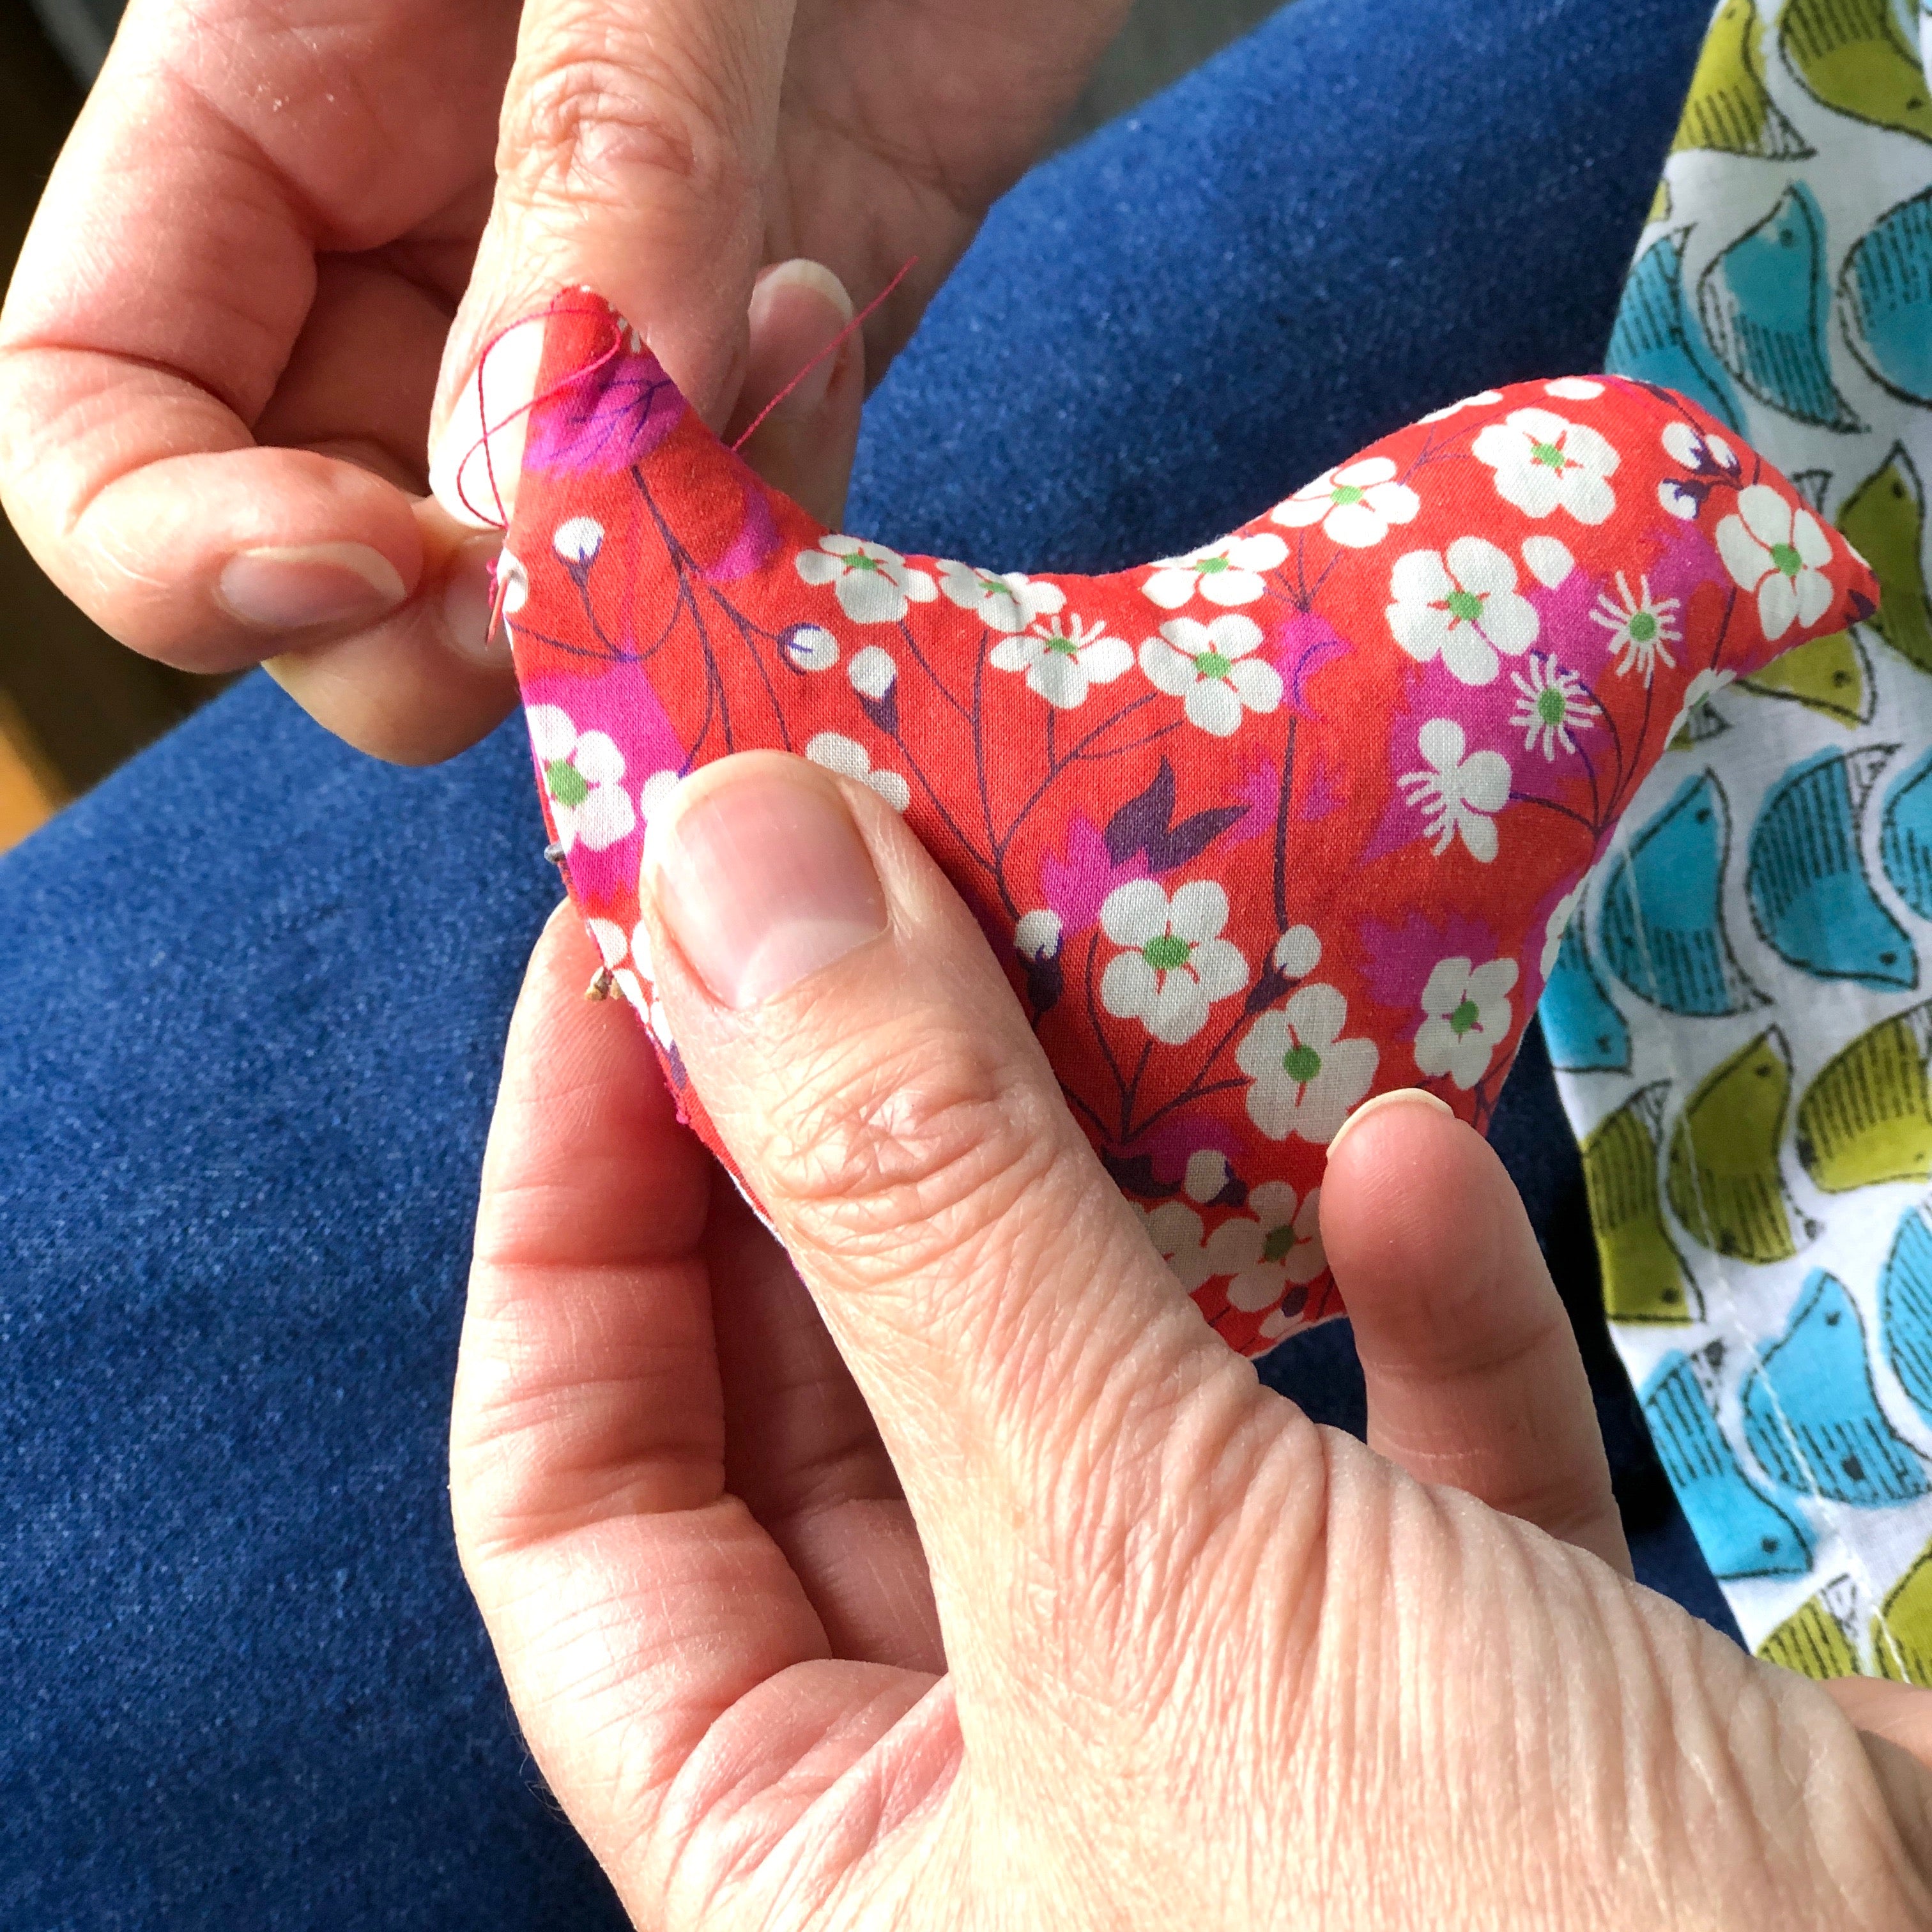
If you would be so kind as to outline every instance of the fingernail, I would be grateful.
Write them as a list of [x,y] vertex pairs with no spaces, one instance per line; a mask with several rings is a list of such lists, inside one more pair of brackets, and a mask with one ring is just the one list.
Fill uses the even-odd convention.
[[863,841],[834,783],[796,760],[755,754],[732,770],[712,770],[686,781],[650,824],[644,867],[662,914],[682,950],[716,1000],[736,1010],[751,1007],[784,991],[886,931],[887,904]]
[[443,623],[452,646],[463,657],[495,670],[510,662],[511,652],[506,627],[500,622],[493,628],[490,621],[496,590],[490,569],[501,553],[500,539],[493,534],[464,544],[448,566],[441,601]]
[[544,332],[541,317],[534,317],[493,341],[457,394],[451,412],[430,454],[429,478],[432,494],[452,517],[474,529],[502,529],[513,514],[529,414],[542,354]]
[[389,560],[370,546],[350,542],[251,549],[232,556],[221,571],[216,590],[220,602],[239,620],[262,629],[282,632],[377,617],[404,602],[407,589]]
[[1379,1110],[1398,1106],[1419,1105],[1453,1118],[1454,1110],[1440,1097],[1423,1089],[1411,1088],[1396,1090],[1369,1099],[1347,1117],[1328,1144],[1328,1157],[1331,1162],[1344,1138],[1362,1121]]
[[802,370],[793,388],[784,394],[771,412],[774,419],[794,420],[810,416],[823,404],[843,358],[844,347],[823,354],[826,344],[852,321],[855,311],[849,295],[839,278],[826,266],[809,258],[796,258],[764,271],[754,287],[749,312],[749,329],[754,348],[786,363],[785,380],[790,380],[793,365]]

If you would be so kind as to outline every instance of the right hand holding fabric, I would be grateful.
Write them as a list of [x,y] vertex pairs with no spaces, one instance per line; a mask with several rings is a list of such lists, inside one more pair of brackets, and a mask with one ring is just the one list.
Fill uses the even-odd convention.
[[[716,428],[748,421],[850,313],[809,271],[753,300],[760,265],[808,256],[865,301],[914,255],[919,265],[824,388],[794,402],[792,432],[850,442],[863,368],[877,380],[995,197],[1034,159],[1120,19],[1124,0],[968,0],[937,10],[908,0],[326,0],[294,16],[264,0],[136,0],[50,182],[0,317],[0,502],[43,568],[92,618],[134,650],[190,670],[220,672],[262,661],[328,729],[377,755],[416,763],[449,757],[490,730],[514,701],[506,648],[484,632],[495,544],[428,494],[428,450],[490,336],[568,283],[595,286],[631,318]],[[783,485],[785,460],[763,432],[746,452]]]
[[870,789],[797,759],[753,752],[688,778],[651,824],[650,938],[662,1027],[786,1245],[780,1249],[676,1116],[641,1025],[622,1000],[582,998],[599,956],[567,906],[539,941],[512,1032],[486,1166],[452,1418],[452,1501],[458,1546],[530,1751],[640,1928],[1257,1932],[1257,1928],[1898,1931],[1932,1918],[1932,1694],[1870,1682],[1839,1694],[1765,1664],[1633,1582],[1581,1359],[1522,1209],[1494,1151],[1427,1097],[1388,1096],[1333,1144],[1320,1220],[1368,1383],[1369,1444],[1316,1427],[1210,1332],[1094,1154],[973,916],[901,818]]

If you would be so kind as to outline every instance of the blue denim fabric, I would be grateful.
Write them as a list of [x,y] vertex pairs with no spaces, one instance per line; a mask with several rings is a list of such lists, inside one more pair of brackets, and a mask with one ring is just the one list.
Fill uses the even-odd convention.
[[[434,772],[385,769],[327,739],[262,678],[250,679],[0,863],[0,1928],[8,1932],[588,1929],[623,1922],[607,1883],[539,1787],[455,1562],[446,1498],[446,1428],[478,1166],[507,1018],[530,946],[556,896],[518,724]],[[1207,538],[1412,414],[1490,383],[1595,366],[1707,16],[1702,0],[1303,0],[1195,79],[1027,179],[1003,204],[871,408],[850,523],[896,544],[1013,567],[1113,566]],[[1604,1334],[1574,1152],[1534,1040],[1496,1129],[1580,1318],[1644,1575],[1714,1618],[1724,1612],[1644,1443]],[[1322,1417],[1360,1428],[1360,1381],[1341,1326],[1281,1352],[1266,1373]]]

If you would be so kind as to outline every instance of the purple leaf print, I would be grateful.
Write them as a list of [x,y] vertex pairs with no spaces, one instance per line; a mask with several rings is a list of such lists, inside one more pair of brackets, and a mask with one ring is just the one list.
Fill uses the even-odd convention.
[[1215,808],[1194,814],[1176,826],[1170,824],[1176,795],[1176,780],[1170,761],[1163,758],[1156,776],[1146,790],[1121,807],[1109,821],[1106,835],[1108,852],[1117,867],[1137,854],[1144,854],[1151,872],[1156,876],[1187,864],[1201,855],[1216,837],[1248,815],[1246,806]]
[[668,437],[688,407],[675,386],[651,357],[626,357],[602,368],[593,368],[568,386],[559,399],[533,413],[525,452],[526,464],[542,470],[571,473],[621,472],[640,461]]
[[1295,617],[1284,629],[1280,644],[1270,655],[1283,680],[1285,706],[1298,716],[1318,720],[1322,714],[1311,706],[1307,694],[1307,684],[1323,667],[1346,654],[1351,646],[1324,618],[1311,611]]
[[1058,915],[1068,937],[1087,929],[1096,922],[1102,902],[1118,885],[1150,875],[1144,856],[1138,852],[1116,865],[1102,835],[1084,815],[1076,813],[1070,823],[1064,858],[1057,860],[1049,855],[1042,857],[1040,878],[1042,896],[1047,906]]
[[745,514],[737,535],[719,559],[706,569],[706,574],[713,583],[729,584],[752,575],[768,562],[780,547],[781,539],[765,491],[741,479],[740,484]]

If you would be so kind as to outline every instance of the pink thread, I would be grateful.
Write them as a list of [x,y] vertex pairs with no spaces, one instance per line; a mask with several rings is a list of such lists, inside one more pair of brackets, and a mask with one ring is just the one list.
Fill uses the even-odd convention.
[[740,452],[765,420],[792,393],[818,364],[843,345],[882,306],[916,264],[918,256],[909,259],[880,293],[799,370],[792,380],[772,398],[731,446],[734,453]]
[[[482,434],[463,454],[454,473],[458,498],[465,510],[497,529],[506,529],[508,520],[495,473],[490,439],[542,402],[598,370],[623,352],[622,326],[615,329],[610,344],[590,362],[562,377],[491,425],[484,413],[484,370],[490,352],[517,328],[561,314],[596,315],[605,312],[589,308],[568,308],[554,301],[547,309],[518,318],[500,329],[487,340],[478,355],[475,370],[479,422],[483,424]],[[481,448],[496,512],[494,524],[470,500],[462,478],[468,464]]]
[[[508,520],[495,472],[490,439],[514,421],[574,383],[592,374],[623,352],[622,326],[616,326],[610,344],[589,363],[556,380],[491,425],[485,416],[484,367],[490,352],[514,329],[561,314],[608,314],[604,309],[566,308],[554,299],[545,310],[519,317],[497,331],[484,344],[476,364],[478,414],[483,432],[458,461],[454,478],[458,496],[465,510],[496,530],[507,530]],[[892,296],[919,260],[910,257],[886,285],[769,401],[730,448],[739,452],[770,416],[822,361],[839,349]],[[481,448],[496,514],[494,522],[470,500],[463,479],[467,464]],[[490,567],[492,593],[485,635],[494,635],[507,590],[494,561]]]

